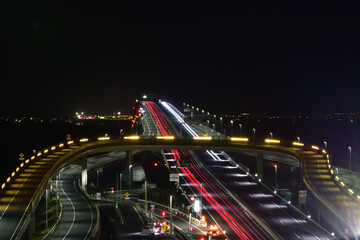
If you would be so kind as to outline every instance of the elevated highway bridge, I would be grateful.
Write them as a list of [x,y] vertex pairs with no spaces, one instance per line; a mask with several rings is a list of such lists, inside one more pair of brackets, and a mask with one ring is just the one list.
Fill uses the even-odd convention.
[[[129,152],[137,150],[159,150],[166,149],[209,150],[235,152],[251,152],[257,154],[257,172],[261,177],[263,154],[281,155],[297,159],[300,163],[304,182],[310,191],[338,218],[335,222],[338,227],[344,229],[333,229],[335,230],[357,234],[360,214],[359,210],[360,202],[360,195],[347,187],[334,175],[334,171],[330,163],[326,151],[316,146],[299,143],[291,143],[271,141],[251,141],[247,139],[237,138],[226,140],[217,140],[209,138],[186,139],[178,138],[150,138],[144,139],[129,136],[122,139],[106,137],[95,139],[83,139],[67,141],[50,147],[39,152],[23,163],[13,172],[1,186],[0,195],[0,231],[5,239],[16,239],[25,238],[33,231],[34,219],[34,211],[50,181],[59,169],[68,164],[75,163],[83,166],[82,177],[82,186],[85,190],[87,184],[86,157],[91,154],[115,151],[125,151]],[[131,164],[131,156],[128,163]]]

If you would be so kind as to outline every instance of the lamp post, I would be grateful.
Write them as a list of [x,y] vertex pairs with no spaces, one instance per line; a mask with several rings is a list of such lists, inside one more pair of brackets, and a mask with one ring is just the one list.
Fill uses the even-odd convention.
[[119,176],[119,201],[121,201],[121,197],[122,187],[122,173],[120,173]]
[[239,128],[240,132],[239,131],[239,136],[241,136],[242,130],[242,124],[239,124]]
[[324,141],[324,147],[327,152],[327,143],[328,142]]
[[273,133],[271,131],[270,133],[270,137],[272,140],[273,136]]
[[45,193],[46,197],[45,195],[46,209],[46,233],[50,232],[48,230],[48,202],[49,196],[48,189],[47,187]]
[[172,201],[173,195],[170,195],[170,236],[172,236],[173,229],[172,222]]
[[233,136],[233,120],[230,121],[231,124],[232,132],[231,136]]
[[202,215],[202,202],[203,188],[203,184],[201,181],[200,188],[200,218]]
[[221,129],[220,133],[222,134],[223,132],[222,119],[222,117],[220,117],[221,125]]
[[[145,212],[145,216],[148,217],[147,208],[147,181],[144,182],[145,194],[145,203],[144,208]],[[172,200],[170,197],[170,204],[172,201]],[[170,215],[171,213],[171,207],[170,209]],[[171,197],[173,196],[169,196]]]
[[251,129],[253,130],[253,137],[255,141],[256,132],[255,128]]
[[351,148],[352,147],[348,146],[349,152],[349,169],[351,172]]
[[211,121],[207,120],[206,132],[206,136],[208,134],[210,126],[210,122]]
[[189,213],[189,235],[191,232],[191,213]]
[[99,189],[99,171],[100,170],[96,169],[97,177],[97,186]]
[[297,137],[298,142],[300,142],[300,137]]
[[275,171],[275,189],[276,191],[278,187],[277,178],[277,165],[274,165]]
[[129,168],[129,191],[131,189],[132,177],[132,166],[130,163]]

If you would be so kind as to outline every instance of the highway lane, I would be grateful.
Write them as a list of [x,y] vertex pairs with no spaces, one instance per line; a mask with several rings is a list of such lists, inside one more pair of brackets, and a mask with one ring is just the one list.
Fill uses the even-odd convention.
[[[277,195],[270,191],[265,193],[260,189],[259,184],[238,167],[234,163],[226,153],[217,154],[212,151],[208,151],[204,152],[196,152],[192,158],[197,159],[197,163],[201,162],[202,166],[206,165],[206,168],[211,170],[212,174],[217,173],[215,176],[213,175],[203,178],[203,180],[216,178],[221,180],[228,188],[232,192],[236,194],[237,198],[249,206],[253,212],[254,212],[264,220],[271,229],[284,239],[330,239],[331,235],[326,232],[304,216],[286,205],[281,205],[281,199],[277,197]],[[191,136],[195,136],[197,135],[189,126],[184,128],[186,128]],[[167,106],[167,108],[169,113],[173,115],[177,113]],[[199,170],[197,174],[204,174],[205,169]],[[198,167],[194,162],[192,162],[194,169]],[[179,121],[179,117],[176,117],[172,119]]]
[[246,173],[246,171],[236,166],[229,156],[224,152],[214,152],[211,155],[203,152],[196,152],[193,157],[202,165],[202,169],[205,171],[209,170],[210,176],[219,180],[233,193],[254,212],[259,216],[277,233],[284,239],[330,239],[331,236],[321,228],[320,228],[306,216],[302,214],[287,204],[282,204],[282,200],[272,191],[261,186],[261,183],[255,180]]
[[[206,211],[208,212],[209,220],[211,222],[215,222],[220,225],[221,228],[227,230],[227,236],[231,239],[270,239],[263,236],[260,230],[246,219],[243,214],[239,214],[236,203],[232,200],[228,200],[229,197],[223,189],[219,186],[215,188],[207,188],[205,183],[203,188],[199,190],[200,183],[197,179],[201,179],[197,173],[192,171],[190,173],[191,168],[179,168],[183,176],[182,179],[184,184],[188,187],[188,191],[195,195],[199,195],[199,191],[203,191],[207,194],[203,194]],[[152,105],[149,108],[151,115],[154,116],[155,121],[160,130],[163,135],[174,135],[173,131],[170,128],[164,117],[161,117],[161,112],[157,110],[158,106],[153,103],[145,102],[146,105]],[[173,150],[166,152],[172,154],[171,159],[166,160],[171,163],[171,167],[178,165],[180,160],[180,155],[188,155],[187,151],[182,151]],[[233,213],[236,213],[236,217],[232,217]],[[169,157],[169,154],[165,155]],[[230,227],[223,227],[228,226]]]
[[[319,154],[317,155],[312,154],[307,151],[303,151],[302,155],[305,160],[302,164],[302,169],[305,177],[304,178],[309,188],[312,188],[317,197],[326,205],[331,212],[323,213],[325,221],[342,237],[348,239],[346,238],[356,239],[360,238],[360,206],[359,202],[349,197],[339,185],[334,182],[331,175],[328,170],[328,160]],[[341,183],[341,180],[337,181]],[[345,187],[344,183],[343,187]]]
[[59,196],[62,203],[62,215],[57,228],[52,235],[51,239],[60,240],[70,239],[75,240],[84,240],[89,238],[95,226],[97,219],[97,212],[94,205],[85,195],[79,187],[78,182],[78,177],[81,172],[81,168],[77,166],[72,166],[60,174],[59,190]]
[[67,148],[64,148],[60,150],[56,150],[46,157],[40,157],[30,165],[19,174],[14,182],[10,184],[5,193],[0,199],[0,231],[3,239],[14,239],[19,232],[24,222],[30,222],[35,209],[34,202],[35,193],[33,189],[38,187],[43,179],[43,177],[55,163],[57,159],[72,149],[76,148],[75,146]]

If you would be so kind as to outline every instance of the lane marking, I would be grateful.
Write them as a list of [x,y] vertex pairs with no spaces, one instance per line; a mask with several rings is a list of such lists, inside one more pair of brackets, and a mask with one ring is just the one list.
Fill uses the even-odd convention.
[[[75,210],[74,205],[70,198],[69,197],[65,192],[63,188],[63,179],[61,182],[61,187],[62,191],[66,197],[69,201],[72,206],[73,212],[73,217],[71,225],[69,229],[65,235],[62,239],[63,240],[66,238],[73,226],[76,218],[75,215]],[[68,173],[67,175],[69,175]]]

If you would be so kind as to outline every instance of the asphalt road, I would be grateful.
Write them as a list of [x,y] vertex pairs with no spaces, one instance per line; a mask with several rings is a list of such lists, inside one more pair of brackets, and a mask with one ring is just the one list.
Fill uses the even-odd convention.
[[97,218],[97,212],[93,203],[87,199],[84,193],[80,189],[78,185],[78,177],[80,173],[80,167],[76,166],[71,166],[70,168],[61,173],[59,185],[59,196],[62,203],[62,216],[58,226],[52,235],[51,239],[60,240],[70,239],[73,240],[84,240],[89,238],[95,226]]
[[[247,216],[247,212],[242,210],[239,200],[247,206],[259,217],[282,239],[332,239],[331,235],[320,228],[313,222],[305,216],[294,210],[290,206],[281,204],[281,199],[271,191],[267,191],[260,187],[261,184],[247,175],[245,171],[241,170],[226,153],[209,151],[203,152],[188,152],[183,151],[183,154],[191,154],[191,163],[185,172],[183,167],[179,168],[183,175],[184,185],[188,184],[188,189],[196,195],[202,195],[205,200],[203,203],[207,210],[226,207],[223,211],[231,213],[230,217],[231,221],[228,220],[229,215],[223,216],[216,216],[215,218],[226,232],[230,239],[244,238],[265,239],[268,237],[261,233],[255,223],[250,220]],[[162,103],[162,109],[173,123],[180,125],[181,119],[180,114],[174,109]],[[192,129],[188,129],[184,134],[191,136],[197,135]],[[245,231],[234,230],[240,227],[233,224],[235,220]],[[220,205],[211,204],[212,200],[212,196]],[[202,182],[203,189],[193,185],[200,185]],[[187,176],[192,174],[194,177],[191,179]],[[210,212],[214,218],[215,212]],[[209,199],[205,198],[208,193]],[[248,236],[240,236],[244,234]]]

